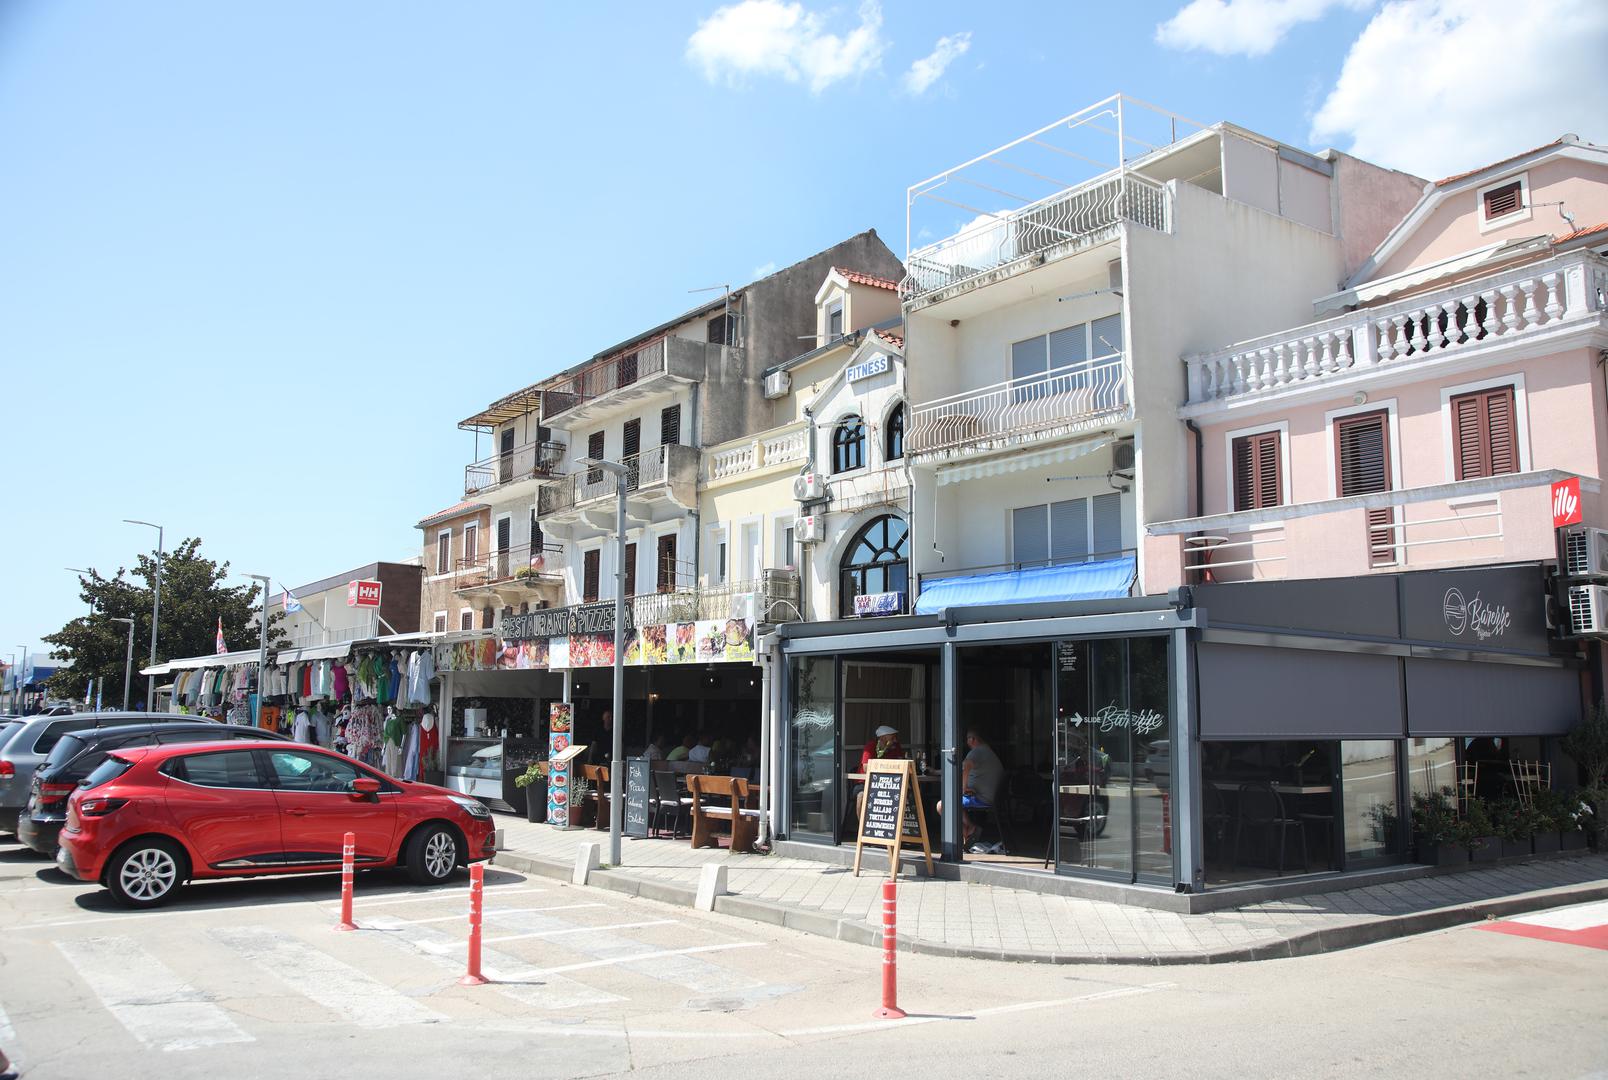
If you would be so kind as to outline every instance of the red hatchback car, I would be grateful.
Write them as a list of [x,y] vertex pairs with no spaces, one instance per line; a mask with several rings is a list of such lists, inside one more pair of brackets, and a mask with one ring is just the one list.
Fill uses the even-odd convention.
[[403,866],[414,881],[424,884],[445,883],[458,867],[489,858],[496,852],[490,812],[478,801],[437,786],[396,780],[341,754],[302,744],[234,741],[126,748],[114,752],[71,796],[56,862],[66,873],[83,881],[100,881],[127,906],[149,907],[164,903],[186,880],[339,870],[344,833],[355,834],[355,862],[360,867]]

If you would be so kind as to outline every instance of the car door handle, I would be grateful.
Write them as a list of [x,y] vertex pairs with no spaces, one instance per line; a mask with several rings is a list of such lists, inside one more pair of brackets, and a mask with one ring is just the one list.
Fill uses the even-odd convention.
[[287,811],[287,813],[293,816],[305,816],[310,812],[304,808],[292,808]]

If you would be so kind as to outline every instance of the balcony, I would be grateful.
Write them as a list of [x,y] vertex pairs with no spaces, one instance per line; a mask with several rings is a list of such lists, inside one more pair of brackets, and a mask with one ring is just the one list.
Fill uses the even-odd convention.
[[[1556,553],[1551,520],[1551,484],[1571,475],[1557,470],[1543,470],[1152,524],[1146,527],[1146,588],[1154,593],[1185,584],[1257,580],[1350,577],[1377,571],[1399,571],[1552,559]],[[1599,481],[1582,477],[1588,510],[1595,510]]]
[[[640,505],[667,500],[684,509],[695,508],[700,453],[692,447],[673,444],[658,447],[641,454],[623,459],[628,472],[625,483],[629,498]],[[614,497],[616,484],[612,475],[601,469],[582,469],[541,488],[538,495],[538,515],[544,518],[564,518],[587,506]]]
[[565,563],[563,546],[544,543],[538,546],[522,545],[460,558],[454,565],[452,587],[454,593],[461,595],[479,595],[492,594],[500,598],[516,600],[561,586]]
[[603,360],[593,362],[550,385],[550,412],[543,413],[543,421],[558,427],[596,421],[641,398],[679,385],[702,382],[711,363],[718,362],[722,345],[664,335]]
[[563,444],[555,442],[531,442],[466,466],[464,488],[466,498],[481,496],[495,489],[528,480],[545,480],[555,477],[567,447]]
[[872,506],[908,507],[911,490],[909,476],[901,464],[851,476],[834,478],[831,483],[831,498],[830,508],[833,512],[852,513]]
[[1417,296],[1244,342],[1220,351],[1186,358],[1189,396],[1182,415],[1196,417],[1276,400],[1336,396],[1358,383],[1377,385],[1381,380],[1406,381],[1424,375],[1427,369],[1469,361],[1470,367],[1509,352],[1530,354],[1573,347],[1575,337],[1601,327],[1608,304],[1608,260],[1588,253],[1571,253]]
[[918,405],[912,409],[907,430],[907,451],[914,458],[991,452],[1098,428],[1129,416],[1131,403],[1125,358],[1120,352],[1018,379],[1014,379]]
[[706,455],[709,482],[718,483],[767,471],[771,469],[802,462],[808,454],[808,424],[798,423],[781,428],[759,437],[725,444],[709,449]]

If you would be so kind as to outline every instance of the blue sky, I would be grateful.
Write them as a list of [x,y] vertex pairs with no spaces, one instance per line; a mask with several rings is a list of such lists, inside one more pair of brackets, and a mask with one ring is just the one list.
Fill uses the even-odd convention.
[[[1124,4],[822,3],[663,4],[211,2],[2,0],[0,21],[0,401],[13,524],[0,538],[0,653],[82,612],[69,565],[115,570],[150,540],[124,516],[163,522],[171,539],[199,534],[209,555],[292,585],[419,550],[415,520],[455,500],[474,444],[454,423],[480,406],[691,305],[690,288],[747,280],[871,226],[902,254],[905,186],[1119,90],[1209,123],[1223,118],[1310,149],[1335,144],[1423,174],[1452,172],[1571,131],[1600,142],[1608,4],[1554,0],[1494,33],[1476,0],[1389,4],[1357,0],[1203,0]],[[1504,67],[1504,115],[1490,116],[1491,72]]]

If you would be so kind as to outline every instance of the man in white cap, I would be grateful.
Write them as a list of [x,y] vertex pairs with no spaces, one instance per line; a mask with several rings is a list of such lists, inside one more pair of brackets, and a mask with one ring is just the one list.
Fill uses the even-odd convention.
[[882,759],[894,760],[905,759],[908,755],[898,741],[897,729],[888,725],[883,725],[876,728],[871,739],[866,742],[862,752],[859,771],[864,772],[870,760]]

